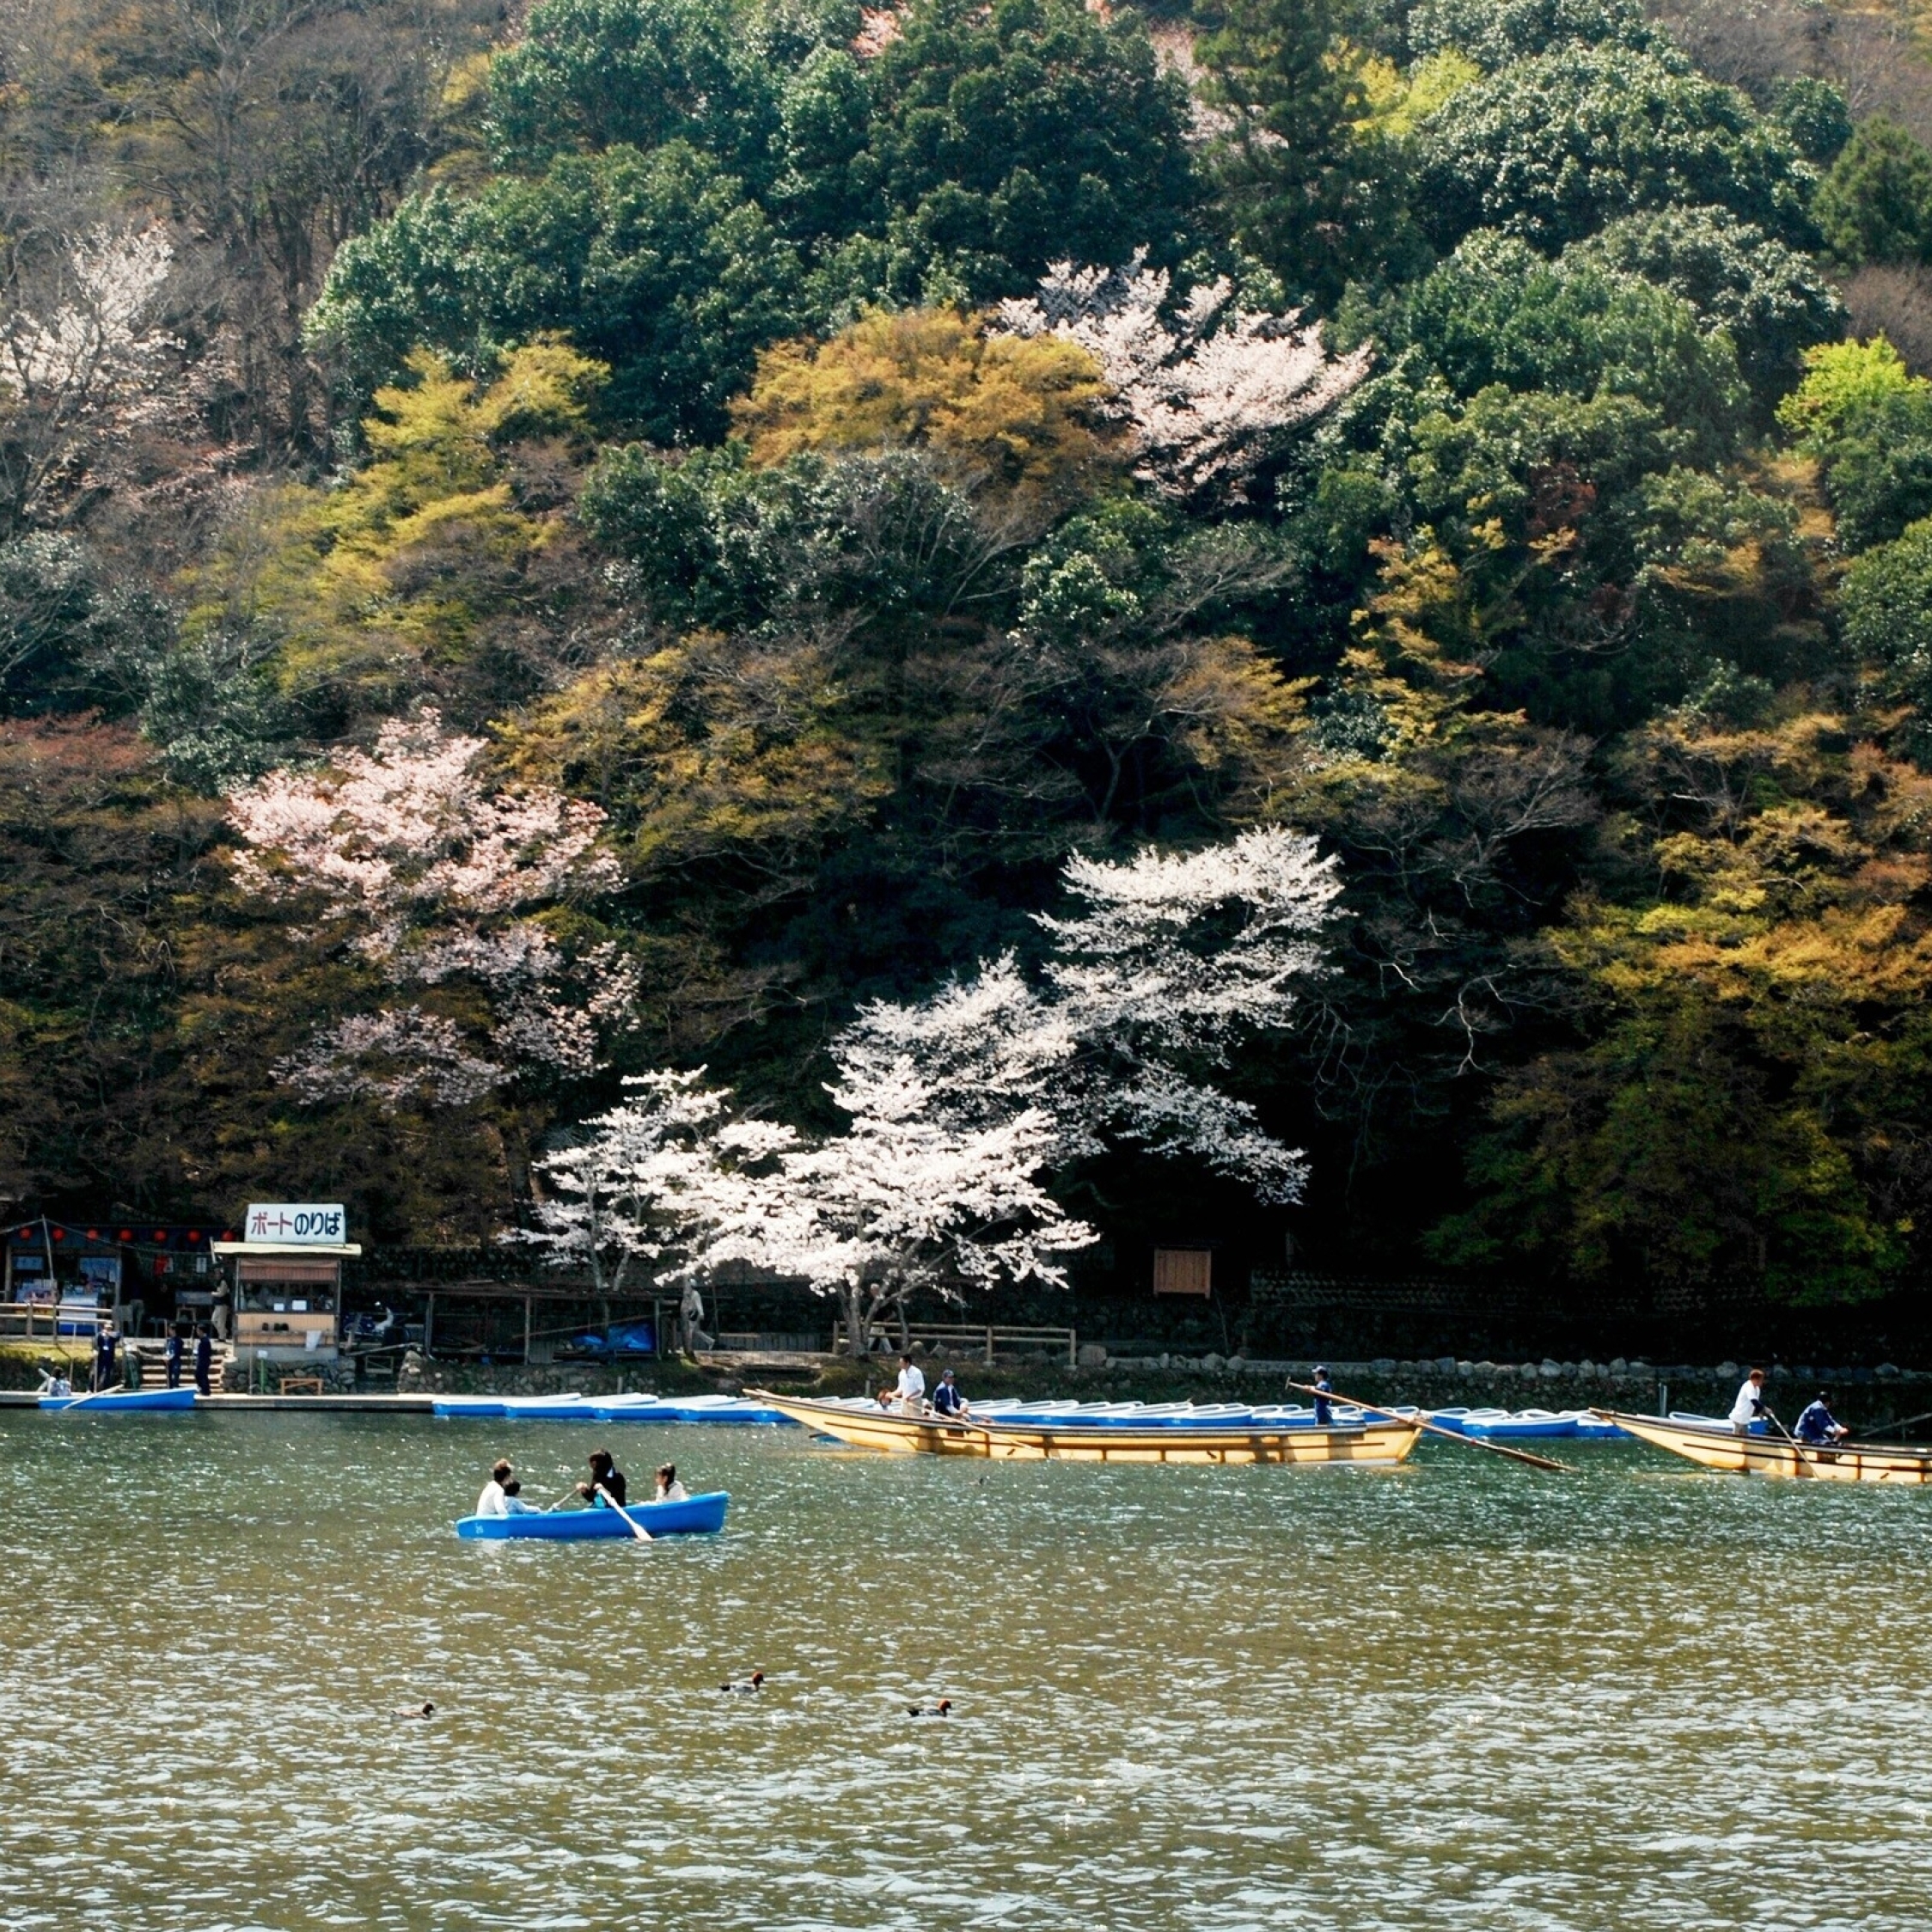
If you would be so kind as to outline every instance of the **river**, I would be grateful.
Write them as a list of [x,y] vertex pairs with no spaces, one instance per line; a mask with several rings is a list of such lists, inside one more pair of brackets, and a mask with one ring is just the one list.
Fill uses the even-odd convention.
[[[1004,1465],[869,1457],[810,1444],[800,1431],[615,1428],[290,1415],[63,1420],[0,1411],[0,1568],[8,1624],[0,1695],[0,1926],[238,1930],[251,1927],[905,1929],[1458,1929],[1923,1928],[1930,1917],[1932,1494],[1710,1477],[1635,1446],[1566,1445],[1584,1475],[1567,1481],[1432,1442],[1402,1471]],[[541,1501],[603,1440],[640,1488],[659,1459],[734,1497],[725,1535],[654,1544],[470,1545],[450,1533],[499,1452]],[[757,1667],[768,1679],[756,1697],[718,1688]],[[390,1714],[430,1698],[427,1723]],[[943,1696],[952,1716],[908,1717]]]

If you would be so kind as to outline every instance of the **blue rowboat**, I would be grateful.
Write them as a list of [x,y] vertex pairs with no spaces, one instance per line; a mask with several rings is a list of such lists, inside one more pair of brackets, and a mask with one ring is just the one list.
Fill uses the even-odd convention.
[[622,1511],[608,1507],[497,1516],[468,1516],[456,1521],[455,1531],[460,1538],[481,1540],[551,1540],[633,1539],[627,1518],[653,1536],[718,1533],[724,1527],[729,1500],[728,1492],[710,1492],[677,1501],[633,1505]]
[[193,1409],[196,1390],[189,1386],[174,1389],[104,1391],[95,1395],[39,1397],[39,1409],[58,1413],[78,1409],[83,1415],[184,1411]]

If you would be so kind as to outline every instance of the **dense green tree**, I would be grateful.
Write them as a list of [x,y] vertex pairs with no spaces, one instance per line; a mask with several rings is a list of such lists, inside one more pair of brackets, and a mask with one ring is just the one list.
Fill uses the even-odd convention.
[[1843,544],[1852,552],[1897,537],[1908,523],[1932,513],[1932,382],[1911,375],[1890,344],[1878,337],[1871,341],[1823,345],[1807,352],[1807,375],[1779,408],[1780,419],[1797,437],[1801,449],[1819,461]]
[[[1898,538],[1866,552],[1852,561],[1843,582],[1842,612],[1846,644],[1864,662],[1880,670],[1886,696],[1909,704],[1923,716],[1932,716],[1932,519],[1910,523]],[[1922,762],[1932,762],[1932,734],[1916,720],[1907,732],[1912,749]]]
[[1813,211],[1826,245],[1840,260],[1855,266],[1867,262],[1895,263],[1932,260],[1932,154],[1906,131],[1883,116],[1874,116],[1861,125],[1835,161],[1819,189]]
[[1489,72],[1569,43],[1653,52],[1669,46],[1635,0],[1421,0],[1408,15],[1407,29],[1410,49],[1421,58],[1453,49]]
[[620,144],[646,151],[675,140],[689,143],[747,180],[763,185],[769,174],[783,73],[774,70],[755,8],[735,0],[544,0],[530,12],[523,37],[493,59],[489,73],[489,132],[499,167],[538,174],[560,152],[596,153]]
[[1053,260],[1116,264],[1145,245],[1160,264],[1172,263],[1195,244],[1198,186],[1187,136],[1189,105],[1184,85],[1163,71],[1145,33],[1129,12],[1105,21],[1074,0],[1003,0],[988,9],[968,0],[920,0],[898,17],[899,33],[871,63],[867,77],[876,113],[858,179],[834,144],[828,157],[835,193],[876,179],[885,223],[873,229],[920,276],[917,285],[882,290],[906,300],[924,288],[976,301],[1027,292]]
[[1666,289],[1692,304],[1707,322],[1726,330],[1736,349],[1741,370],[1763,405],[1772,404],[1799,379],[1803,350],[1839,336],[1844,327],[1844,308],[1815,262],[1721,207],[1672,208],[1623,217],[1565,252],[1566,263],[1596,263]]
[[1241,244],[1278,275],[1293,297],[1326,303],[1338,296],[1351,275],[1376,267],[1392,242],[1399,254],[1406,225],[1392,187],[1397,156],[1373,125],[1360,66],[1342,46],[1351,21],[1337,0],[1223,0],[1206,16],[1214,29],[1198,43],[1198,54],[1209,73],[1209,94],[1228,119],[1214,151],[1216,176],[1233,233]]
[[1803,245],[1812,234],[1807,210],[1812,173],[1781,128],[1760,118],[1743,95],[1696,73],[1678,57],[1570,44],[1513,64],[1454,95],[1419,131],[1415,208],[1432,241],[1446,248],[1476,228],[1494,225],[1550,249],[1580,239],[1622,214],[1672,205],[1721,205],[1782,240]]
[[533,180],[502,179],[468,202],[434,189],[340,251],[311,324],[368,383],[393,378],[413,345],[425,345],[473,367],[487,367],[505,349],[545,331],[564,331],[612,369],[606,410],[663,442],[716,436],[727,400],[749,376],[756,349],[798,324],[800,284],[797,258],[733,177],[691,146],[674,142],[647,155],[621,146],[593,156],[563,156]]
[[1830,168],[1853,135],[1853,121],[1844,92],[1839,86],[1811,75],[1801,74],[1782,77],[1771,89],[1771,114],[1787,131],[1802,156],[1819,168]]

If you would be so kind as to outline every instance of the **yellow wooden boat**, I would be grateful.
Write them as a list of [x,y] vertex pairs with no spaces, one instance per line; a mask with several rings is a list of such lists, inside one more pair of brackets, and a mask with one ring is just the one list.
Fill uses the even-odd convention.
[[1135,1427],[1087,1422],[1061,1425],[907,1415],[871,1405],[861,1407],[749,1390],[745,1395],[808,1428],[858,1447],[898,1454],[921,1453],[1019,1460],[1049,1459],[1118,1463],[1227,1464],[1349,1464],[1391,1467],[1407,1458],[1421,1432],[1415,1423],[1395,1417],[1343,1427]]
[[1606,1417],[1630,1435],[1709,1469],[1740,1474],[1837,1482],[1925,1484],[1932,1481],[1932,1451],[1843,1441],[1830,1446],[1801,1446],[1778,1435],[1739,1435],[1726,1425],[1701,1425],[1600,1409],[1592,1413]]

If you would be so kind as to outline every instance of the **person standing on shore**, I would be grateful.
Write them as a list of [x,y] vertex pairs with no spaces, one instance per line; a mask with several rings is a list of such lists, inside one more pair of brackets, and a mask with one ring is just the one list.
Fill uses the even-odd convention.
[[1764,1395],[1765,1372],[1761,1368],[1753,1366],[1741,1385],[1728,1417],[1735,1434],[1739,1436],[1749,1435],[1752,1424],[1766,1415]]
[[211,1394],[211,1341],[209,1330],[204,1326],[198,1330],[194,1357],[193,1374],[196,1389],[199,1396],[207,1397]]
[[105,1391],[113,1386],[119,1338],[113,1322],[109,1320],[102,1323],[97,1331],[92,1387],[95,1392]]
[[181,1332],[178,1326],[171,1326],[168,1335],[164,1355],[166,1386],[172,1391],[180,1387],[181,1376],[183,1346]]

